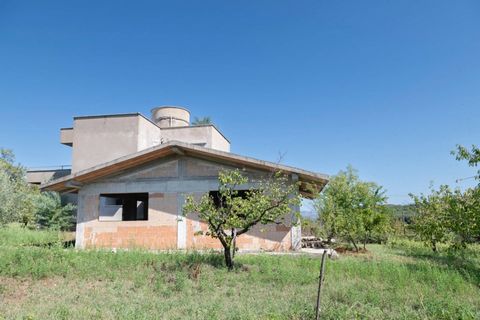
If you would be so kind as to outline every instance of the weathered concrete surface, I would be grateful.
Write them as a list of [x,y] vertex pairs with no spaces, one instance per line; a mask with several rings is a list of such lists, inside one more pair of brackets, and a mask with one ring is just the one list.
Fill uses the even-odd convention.
[[[167,143],[143,150],[109,162],[103,163],[85,170],[45,184],[40,187],[44,190],[50,190],[60,192],[70,192],[76,189],[83,184],[88,184],[113,174],[142,166],[149,162],[177,155],[187,155],[193,157],[242,169],[247,169],[261,171],[265,173],[270,173],[274,171],[281,171],[298,179],[301,183],[299,187],[302,195],[311,198],[317,192],[321,191],[328,181],[328,176],[323,174],[302,169],[247,157],[227,152],[176,141],[172,141]],[[315,192],[313,191],[312,186],[315,186]]]
[[162,128],[162,142],[177,141],[189,143],[222,151],[230,152],[230,143],[218,130],[214,125],[202,125],[198,126],[190,126],[166,128]]
[[[136,152],[148,147],[154,146],[155,141],[160,144],[160,129],[153,124],[143,119],[137,114],[126,115],[99,117],[81,117],[75,118],[74,123],[72,161],[72,172],[74,173]],[[145,137],[140,145],[139,141],[140,136]],[[157,137],[156,141],[154,138],[155,134]]]
[[185,126],[189,126],[190,122],[190,112],[186,109],[181,107],[171,106],[163,106],[159,107],[151,109],[152,116],[152,120],[161,128],[176,127]]
[[73,132],[74,132],[73,128],[64,128],[60,129],[60,143],[69,146],[73,146]]
[[230,151],[230,143],[213,125],[195,126],[169,127],[161,128],[140,114],[126,114],[122,115],[115,115],[80,117],[74,118],[74,127],[61,129],[60,139],[63,144],[72,146],[72,174],[95,166],[110,161],[174,140],[228,152]]
[[[142,248],[159,250],[178,249],[220,249],[221,245],[219,241],[205,234],[208,228],[206,223],[199,220],[197,215],[193,214],[183,218],[181,210],[185,195],[190,194],[199,197],[206,192],[218,190],[218,174],[225,166],[215,163],[189,157],[179,156],[156,161],[144,166],[126,171],[85,186],[80,190],[79,195],[77,238],[77,248]],[[99,197],[101,193],[128,193],[149,192],[148,221],[99,221]],[[291,219],[286,219],[285,224],[259,225],[237,239],[237,245],[240,250],[251,251],[259,250],[274,251],[285,251],[293,248],[292,244]],[[252,171],[247,173],[254,176],[262,173]]]

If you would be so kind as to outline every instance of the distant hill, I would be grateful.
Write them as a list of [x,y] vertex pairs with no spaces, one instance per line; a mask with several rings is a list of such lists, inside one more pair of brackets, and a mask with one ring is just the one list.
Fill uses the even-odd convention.
[[394,217],[397,218],[401,218],[404,220],[410,220],[410,218],[416,215],[416,210],[413,204],[401,205],[388,204],[387,206],[392,212]]

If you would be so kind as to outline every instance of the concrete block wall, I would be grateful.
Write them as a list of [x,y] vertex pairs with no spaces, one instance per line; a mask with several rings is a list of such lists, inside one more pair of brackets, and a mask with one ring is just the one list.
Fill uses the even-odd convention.
[[[221,245],[218,240],[204,234],[208,230],[207,223],[199,220],[197,215],[193,214],[186,217],[182,217],[182,208],[186,194],[192,194],[198,197],[209,191],[218,190],[218,182],[217,178],[219,170],[229,168],[225,165],[188,157],[171,157],[130,170],[85,186],[79,191],[77,223],[77,248],[142,248],[158,250],[179,249],[220,249]],[[105,193],[131,193],[148,192],[149,196],[148,221],[99,221],[99,195]],[[241,236],[237,239],[237,244],[240,250],[251,251],[265,250],[272,251],[283,251],[292,249],[292,228],[287,218],[286,224],[259,225],[248,233]],[[261,172],[247,172],[251,175],[261,175]]]

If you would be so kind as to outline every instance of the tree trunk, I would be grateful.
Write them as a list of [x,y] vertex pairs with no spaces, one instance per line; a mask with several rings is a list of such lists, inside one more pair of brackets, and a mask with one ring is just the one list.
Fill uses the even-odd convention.
[[231,246],[227,246],[229,247],[224,247],[224,252],[225,262],[228,269],[229,270],[233,270],[234,264],[231,252]]
[[235,257],[236,251],[236,241],[237,231],[234,227],[234,229],[232,229],[232,247],[233,245],[232,259],[236,258]]
[[365,233],[364,238],[363,245],[363,249],[366,250],[367,235],[367,233]]
[[431,241],[432,250],[433,252],[437,252],[437,250],[436,241],[431,240],[433,241]]
[[356,252],[359,252],[358,246],[356,245],[355,241],[352,240],[352,243],[354,247]]
[[350,236],[350,240],[354,247],[356,252],[360,252],[359,251],[358,247],[353,238],[353,237]]

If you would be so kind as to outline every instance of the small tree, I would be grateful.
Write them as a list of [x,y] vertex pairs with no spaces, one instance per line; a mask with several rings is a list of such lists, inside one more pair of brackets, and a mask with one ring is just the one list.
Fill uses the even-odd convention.
[[468,189],[463,192],[459,190],[452,191],[448,190],[444,197],[444,201],[447,208],[446,227],[450,234],[451,248],[456,249],[465,249],[468,243],[473,243],[480,235],[480,206],[478,193],[480,189]]
[[26,180],[26,170],[21,166],[15,164],[15,158],[11,150],[0,149],[0,226],[14,222],[18,222],[26,225],[34,221],[35,209],[35,203],[39,195],[38,188],[28,184]]
[[413,217],[413,228],[418,237],[428,245],[430,246],[433,252],[436,252],[438,243],[446,240],[447,234],[447,225],[448,213],[447,204],[445,200],[445,195],[450,192],[448,186],[441,186],[438,191],[432,189],[431,194],[427,195],[421,194],[420,196],[410,195],[414,201],[414,205],[418,214]]
[[[290,181],[287,176],[278,171],[269,178],[261,181],[252,181],[238,170],[220,171],[218,178],[219,182],[218,199],[214,199],[210,194],[203,195],[198,201],[192,196],[187,196],[183,211],[184,215],[191,213],[198,213],[200,219],[208,224],[210,236],[219,240],[224,249],[225,263],[229,270],[233,270],[236,245],[236,238],[248,231],[257,224],[280,223],[288,213],[293,213],[298,217],[300,212],[292,212],[292,206],[300,205],[299,185]],[[239,189],[251,182],[256,185],[241,193]]]
[[[457,197],[459,201],[454,202],[453,210],[457,209],[456,212],[467,217],[463,223],[466,227],[459,226],[459,232],[464,232],[468,230],[468,234],[459,236],[462,239],[469,238],[473,238],[480,241],[480,169],[475,176],[479,183],[475,188],[471,188],[466,190],[461,197]],[[465,159],[471,167],[477,167],[480,162],[480,148],[472,144],[471,151],[461,145],[457,145],[457,149],[451,153],[456,155],[456,159],[460,161]]]
[[71,230],[75,223],[75,218],[74,213],[76,207],[72,204],[62,205],[60,195],[55,192],[43,192],[41,195],[37,204],[37,212],[36,216],[37,224],[42,227],[65,231],[66,230]]
[[434,252],[437,251],[437,244],[441,242],[448,243],[451,249],[456,250],[466,248],[467,244],[474,242],[480,237],[480,205],[479,188],[462,191],[458,189],[453,191],[447,185],[443,185],[437,190],[432,189],[429,195],[411,196],[414,200],[418,215],[413,218],[413,228],[419,238],[429,244]]
[[331,179],[328,185],[315,201],[315,207],[319,215],[319,219],[322,223],[327,233],[328,238],[339,236],[351,242],[357,252],[358,250],[357,242],[363,242],[364,249],[368,240],[373,233],[379,234],[385,234],[390,225],[389,212],[385,206],[386,198],[383,188],[372,182],[366,182],[360,181],[357,173],[352,167],[348,167],[346,171],[341,171]]

